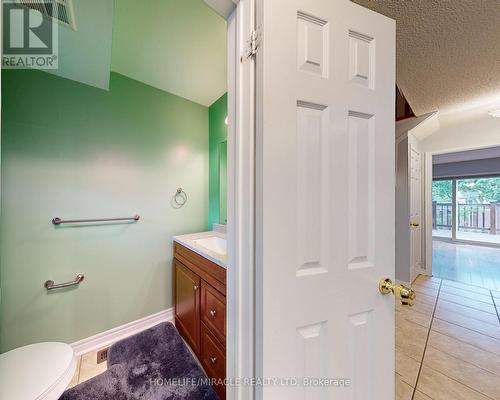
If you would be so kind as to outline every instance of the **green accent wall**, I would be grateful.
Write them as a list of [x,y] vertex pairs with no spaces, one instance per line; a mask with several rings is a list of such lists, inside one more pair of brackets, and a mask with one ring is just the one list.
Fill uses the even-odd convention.
[[203,0],[114,0],[112,53],[112,65],[111,70],[204,105],[208,107],[227,90],[227,24],[225,19],[220,16]]
[[[39,341],[75,341],[171,307],[172,303],[172,235],[206,230],[208,218],[208,108],[117,74],[111,73],[109,92],[35,70],[3,70],[2,75],[2,152],[0,273],[2,278],[1,325],[1,351]],[[139,213],[142,219],[136,223],[54,227],[51,222],[52,217],[77,218],[128,216]],[[72,280],[80,272],[86,277],[80,286],[47,293],[43,285],[48,278],[58,282]],[[188,202],[183,208],[175,208],[171,202],[178,186],[188,193]]]
[[227,162],[227,140],[219,144],[219,205],[219,219],[221,223],[227,224],[227,197],[228,193],[227,180],[228,169]]
[[227,93],[222,96],[209,107],[209,229],[211,229],[213,223],[220,223],[220,214],[219,205],[220,201],[219,184],[219,171],[220,149],[220,144],[227,140],[227,127],[225,123],[225,119],[227,115]]

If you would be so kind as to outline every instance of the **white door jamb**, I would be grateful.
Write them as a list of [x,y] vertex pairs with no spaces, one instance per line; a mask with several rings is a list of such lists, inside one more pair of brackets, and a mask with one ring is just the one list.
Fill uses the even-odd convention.
[[255,0],[205,0],[208,5],[227,20],[228,32],[228,215],[227,237],[228,241],[227,294],[227,336],[226,359],[226,376],[229,381],[227,388],[227,398],[233,400],[254,400],[254,387],[243,382],[255,377],[254,370],[254,262],[255,190],[254,186],[255,176],[254,145],[255,137],[255,59],[245,57],[248,41],[255,25]]

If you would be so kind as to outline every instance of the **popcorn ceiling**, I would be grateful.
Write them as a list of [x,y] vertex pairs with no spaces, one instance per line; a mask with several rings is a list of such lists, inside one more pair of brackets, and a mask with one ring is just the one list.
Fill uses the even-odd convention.
[[500,96],[500,0],[352,0],[355,2],[396,20],[397,26],[397,85],[404,94],[416,115],[438,110],[450,110],[461,107],[480,98]]

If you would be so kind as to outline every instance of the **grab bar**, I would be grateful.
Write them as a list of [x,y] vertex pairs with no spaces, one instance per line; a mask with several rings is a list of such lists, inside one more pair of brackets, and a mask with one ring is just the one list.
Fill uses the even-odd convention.
[[53,280],[47,280],[44,285],[44,286],[47,290],[51,290],[61,288],[77,285],[84,280],[84,275],[82,274],[78,274],[75,279],[75,280],[67,282],[56,284],[55,284]]
[[72,220],[64,220],[59,217],[56,217],[52,219],[52,223],[55,225],[59,225],[69,223],[84,223],[97,222],[120,221],[137,221],[141,218],[140,217],[139,215],[134,215],[133,217],[129,217],[107,218],[86,219]]

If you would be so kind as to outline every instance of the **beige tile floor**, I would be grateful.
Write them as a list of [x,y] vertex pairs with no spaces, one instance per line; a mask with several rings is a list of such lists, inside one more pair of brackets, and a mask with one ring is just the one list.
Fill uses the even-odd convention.
[[500,400],[500,321],[498,312],[500,305],[500,292],[452,281],[420,276],[413,284],[417,297],[414,307],[410,308],[396,304],[396,400]]
[[[412,308],[396,304],[396,400],[500,400],[500,322],[498,314],[500,307],[500,292],[490,290],[457,282],[421,276],[412,284],[417,293],[417,300]],[[83,355],[78,360],[78,366],[70,387],[83,382],[105,371],[107,367],[106,362],[97,365],[97,350]]]
[[78,357],[77,362],[77,368],[74,375],[69,387],[72,387],[89,379],[107,370],[107,361],[97,364],[97,353],[100,349],[95,351],[87,353],[83,355]]

